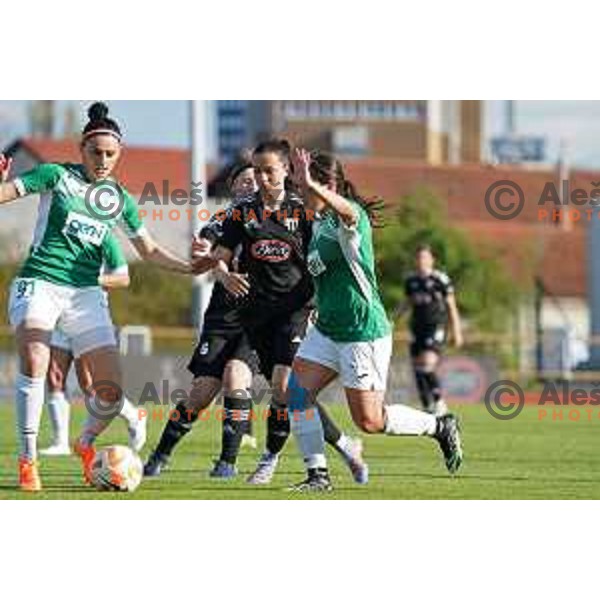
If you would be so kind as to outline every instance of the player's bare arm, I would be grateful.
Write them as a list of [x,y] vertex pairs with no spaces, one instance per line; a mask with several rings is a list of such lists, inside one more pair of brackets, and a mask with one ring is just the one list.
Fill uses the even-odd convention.
[[19,198],[19,194],[15,184],[8,181],[9,174],[12,163],[12,159],[6,158],[4,154],[0,154],[0,204],[11,202]]
[[329,207],[338,215],[343,223],[348,227],[352,227],[356,225],[357,221],[357,215],[351,203],[343,197],[328,187],[316,182],[310,174],[310,168],[311,160],[310,153],[304,149],[296,148],[291,157],[295,182],[302,188],[308,192],[312,192],[321,198],[325,203]]
[[107,273],[99,276],[98,281],[99,285],[107,291],[117,289],[121,289],[129,287],[130,283],[130,278],[128,274],[115,274]]
[[191,274],[194,272],[191,263],[176,256],[161,246],[146,232],[130,240],[142,259],[153,262],[166,269],[185,274]]
[[216,267],[216,262],[212,254],[213,245],[212,242],[195,234],[192,239],[191,250],[192,261],[194,272],[196,275],[207,273]]
[[232,272],[228,269],[233,257],[233,252],[229,249],[223,246],[217,245],[212,255],[215,262],[214,272],[216,280],[224,286],[226,290],[235,296],[239,297],[247,295],[250,289],[250,285],[246,274]]
[[463,344],[462,326],[455,296],[454,294],[449,294],[446,299],[450,324],[454,346],[457,348],[461,348]]

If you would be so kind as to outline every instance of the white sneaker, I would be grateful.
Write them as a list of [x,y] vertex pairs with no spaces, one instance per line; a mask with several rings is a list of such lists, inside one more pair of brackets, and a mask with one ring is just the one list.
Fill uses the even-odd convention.
[[247,478],[247,483],[253,485],[262,485],[270,483],[274,475],[278,462],[279,457],[268,452],[265,452],[261,457],[254,473]]
[[350,441],[352,445],[348,454],[344,454],[344,459],[352,474],[354,480],[357,484],[366,485],[369,480],[369,470],[368,466],[364,460],[362,455],[363,451],[363,441],[359,438],[355,438]]
[[136,420],[134,424],[130,424],[128,428],[129,438],[129,447],[136,452],[139,452],[145,444],[147,437],[147,415],[144,416]]
[[54,444],[49,447],[45,449],[40,449],[40,455],[49,456],[67,456],[71,454],[71,450],[68,444]]
[[441,399],[436,402],[435,402],[433,407],[432,414],[436,416],[437,417],[445,416],[449,411],[448,412],[448,407],[446,403],[443,399]]

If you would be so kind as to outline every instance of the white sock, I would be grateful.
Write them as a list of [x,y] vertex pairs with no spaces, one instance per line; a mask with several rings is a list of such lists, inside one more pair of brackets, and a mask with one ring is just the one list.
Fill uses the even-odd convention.
[[139,422],[138,408],[130,401],[124,396],[122,400],[122,407],[120,412],[118,416],[128,423],[128,427],[135,427]]
[[336,448],[344,457],[348,458],[352,457],[351,453],[353,446],[353,440],[349,437],[342,433],[339,439],[335,444]]
[[88,416],[85,422],[80,439],[81,443],[88,446],[93,444],[95,440],[110,424],[117,415],[113,412],[107,409],[107,403],[100,400],[96,395],[92,395],[86,401],[88,404]]
[[303,455],[305,464],[308,469],[321,468],[326,468],[327,464],[325,454],[325,445],[324,434],[321,420],[318,409],[315,406],[306,410],[297,410],[289,414],[291,430],[294,435],[301,453]]
[[70,403],[67,400],[63,391],[55,391],[48,394],[47,403],[48,412],[53,432],[53,444],[60,446],[68,446],[69,442]]
[[31,378],[25,375],[18,373],[15,383],[16,395],[17,433],[20,440],[21,450],[21,456],[35,461],[37,457],[37,439],[41,418],[45,396],[45,378]]
[[437,421],[434,415],[418,410],[402,404],[394,404],[392,405],[384,405],[384,409],[386,418],[385,433],[388,435],[427,435],[432,436],[436,433]]

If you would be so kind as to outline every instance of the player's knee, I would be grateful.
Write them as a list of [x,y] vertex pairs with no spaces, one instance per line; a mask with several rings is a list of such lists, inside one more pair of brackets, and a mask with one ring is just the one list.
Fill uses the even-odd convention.
[[286,394],[287,392],[287,386],[281,386],[277,385],[272,387],[272,403],[276,405],[286,406],[287,400]]
[[252,384],[252,372],[248,366],[243,362],[238,360],[231,360],[227,364],[223,373],[223,388],[228,393],[234,393],[243,395]]
[[23,374],[32,377],[43,377],[48,368],[48,354],[40,347],[33,345],[34,346],[29,346],[24,349],[21,356],[21,367]]
[[[65,379],[63,373],[56,369],[51,369],[48,371],[47,380],[48,391],[51,393],[57,392],[64,391],[65,387]],[[82,389],[87,389],[86,387],[82,387]]]
[[370,434],[376,434],[382,432],[384,428],[384,424],[381,419],[376,417],[373,415],[361,415],[356,423],[359,428],[365,433]]

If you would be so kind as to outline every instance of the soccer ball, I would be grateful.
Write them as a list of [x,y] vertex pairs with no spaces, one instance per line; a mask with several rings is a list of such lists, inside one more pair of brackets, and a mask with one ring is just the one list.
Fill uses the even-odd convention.
[[101,449],[97,452],[92,467],[92,486],[101,491],[116,491],[133,492],[140,484],[143,474],[143,464],[138,455],[128,447],[117,445]]

